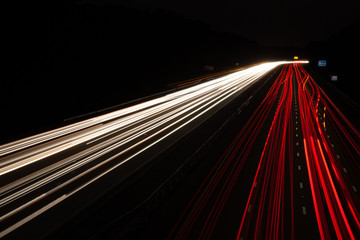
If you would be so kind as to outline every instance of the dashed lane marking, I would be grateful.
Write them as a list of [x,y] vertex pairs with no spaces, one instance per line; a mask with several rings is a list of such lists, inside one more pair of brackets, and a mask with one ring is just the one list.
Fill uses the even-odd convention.
[[306,215],[307,211],[306,213],[306,207],[304,206],[302,206],[302,211],[303,215]]

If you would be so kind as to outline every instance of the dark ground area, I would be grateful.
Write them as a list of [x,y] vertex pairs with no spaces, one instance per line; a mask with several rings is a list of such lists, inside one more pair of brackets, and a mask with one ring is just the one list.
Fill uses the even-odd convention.
[[[359,21],[325,42],[310,43],[306,49],[296,48],[273,48],[260,46],[256,42],[234,34],[213,31],[208,25],[201,22],[184,18],[171,12],[160,11],[144,11],[118,5],[75,4],[71,1],[52,1],[44,3],[40,2],[23,4],[17,4],[10,12],[6,30],[9,30],[7,47],[10,56],[5,56],[10,67],[5,70],[1,85],[2,93],[0,99],[2,114],[0,144],[67,124],[64,119],[102,109],[168,89],[168,84],[235,67],[237,63],[242,66],[268,60],[290,59],[295,55],[309,59],[315,64],[318,59],[326,58],[329,66],[320,70],[325,79],[331,74],[340,76],[338,82],[330,82],[355,101],[360,102],[358,92],[359,87],[354,87],[358,80],[356,61],[359,51],[357,30]],[[214,70],[204,70],[206,65],[214,66]]]
[[[360,89],[360,77],[358,69],[359,68],[358,57],[360,53],[360,45],[359,47],[360,37],[357,33],[360,28],[360,19],[359,19],[337,34],[331,37],[327,41],[321,42],[313,42],[308,45],[307,50],[312,56],[312,65],[317,65],[318,60],[322,59],[327,61],[327,67],[317,67],[321,74],[327,78],[329,83],[344,93],[355,102],[360,103],[360,97],[359,93]],[[338,75],[338,81],[331,81],[330,75]]]

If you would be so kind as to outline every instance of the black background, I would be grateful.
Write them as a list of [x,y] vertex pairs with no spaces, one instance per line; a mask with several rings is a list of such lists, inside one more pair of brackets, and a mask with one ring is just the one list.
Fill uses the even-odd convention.
[[[329,66],[318,71],[326,78],[355,102],[360,102],[359,91],[358,59],[359,53],[359,19],[321,41],[312,41],[306,44],[302,41],[288,40],[283,45],[275,44],[263,38],[256,39],[244,37],[233,31],[222,30],[219,26],[210,25],[198,19],[178,14],[173,11],[159,9],[135,8],[119,4],[77,3],[70,1],[53,1],[45,3],[39,2],[15,3],[10,7],[5,21],[4,36],[6,40],[4,57],[6,61],[1,82],[1,143],[7,142],[69,123],[63,120],[79,115],[108,107],[157,92],[169,89],[168,84],[211,73],[203,69],[205,65],[214,66],[214,72],[234,68],[237,62],[242,66],[263,61],[292,59],[295,54],[302,59],[308,59],[315,69],[318,59],[326,59]],[[283,38],[294,39],[295,34],[304,35],[298,27],[297,30],[283,31]],[[330,75],[338,75],[338,82],[331,82]]]

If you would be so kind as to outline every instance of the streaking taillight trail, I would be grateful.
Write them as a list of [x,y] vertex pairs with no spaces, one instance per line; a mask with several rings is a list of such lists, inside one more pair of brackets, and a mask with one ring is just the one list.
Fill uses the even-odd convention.
[[[302,66],[299,62],[285,65],[268,92],[237,136],[208,174],[168,235],[168,239],[184,239],[191,238],[210,239],[216,229],[224,228],[225,222],[218,222],[222,215],[231,216],[239,222],[234,239],[295,239],[299,231],[307,231],[294,225],[300,208],[303,216],[313,217],[317,226],[312,226],[318,233],[318,237],[311,234],[314,239],[328,239],[336,237],[338,239],[355,239],[360,236],[360,200],[347,169],[349,165],[355,173],[360,171],[360,134],[346,118]],[[295,186],[300,183],[294,181],[294,169],[301,170],[301,155],[306,169],[302,176],[308,177],[309,195],[313,206],[296,206],[294,202]],[[250,191],[238,193],[234,186],[241,183],[241,176],[248,173],[244,172],[244,165],[254,161],[258,166],[252,177]],[[262,133],[267,135],[259,160],[250,157],[256,142]],[[232,194],[246,194],[247,200],[245,204],[228,206]],[[337,148],[346,153],[347,161],[343,161],[331,140],[336,139]],[[240,208],[237,215],[227,212],[232,208]],[[272,123],[268,129],[264,126],[269,119]],[[305,183],[300,182],[301,192]]]

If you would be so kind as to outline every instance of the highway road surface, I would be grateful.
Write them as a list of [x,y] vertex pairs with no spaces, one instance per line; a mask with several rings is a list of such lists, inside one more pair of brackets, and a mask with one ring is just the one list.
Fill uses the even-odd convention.
[[[0,238],[7,235],[68,198],[76,198],[77,193],[93,183],[115,169],[121,173],[114,182],[123,181],[157,155],[211,116],[238,96],[246,89],[274,69],[286,62],[271,62],[258,65],[204,82],[139,104],[50,131],[13,142],[0,146],[0,176],[1,180],[0,201],[0,216],[1,226]],[[160,144],[166,141],[166,147]]]
[[[137,232],[130,236],[135,239],[276,239],[331,239],[357,239],[360,235],[360,201],[359,197],[360,147],[360,134],[333,103],[302,66],[306,61],[280,61],[260,64],[209,79],[142,103],[0,146],[0,237],[15,239],[24,236],[42,237],[47,236],[62,223],[106,194],[119,184],[128,184],[131,189],[123,192],[121,198],[126,202],[135,201],[135,192],[146,192],[146,187],[138,188],[129,181],[167,150],[180,157],[176,145],[205,124],[225,122],[228,117],[224,112],[235,112],[238,123],[232,121],[224,133],[224,139],[231,137],[231,141],[208,151],[210,162],[194,177],[188,176],[191,185],[183,184],[173,195],[185,193],[165,207]],[[154,176],[139,180],[150,182],[168,168],[154,170],[149,168]],[[266,81],[268,75],[277,73],[272,82]],[[248,93],[255,86],[259,86],[259,91]],[[216,132],[217,129],[208,128],[206,132]],[[97,233],[96,229],[87,229],[87,232]],[[105,232],[96,237],[105,238]],[[171,165],[169,156],[165,164]],[[192,152],[186,147],[182,152]],[[238,100],[247,95],[246,100]]]

